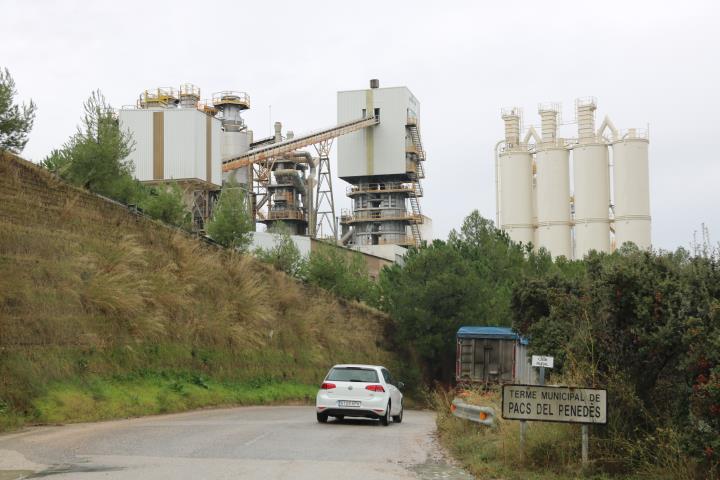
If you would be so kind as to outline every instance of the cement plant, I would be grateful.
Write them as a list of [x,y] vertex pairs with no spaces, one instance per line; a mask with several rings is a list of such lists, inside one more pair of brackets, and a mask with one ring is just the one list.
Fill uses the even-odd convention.
[[[136,179],[152,185],[175,183],[181,186],[187,206],[192,210],[194,230],[202,232],[222,188],[241,188],[247,193],[255,221],[269,228],[282,221],[296,237],[321,238],[372,255],[393,260],[410,246],[418,246],[431,237],[431,220],[422,214],[420,200],[423,195],[422,181],[425,177],[425,155],[420,134],[420,102],[407,87],[381,88],[377,79],[372,79],[368,89],[337,92],[337,124],[328,128],[310,129],[308,133],[296,135],[291,131],[284,131],[281,122],[275,122],[273,136],[257,139],[241,115],[251,107],[250,96],[246,92],[226,91],[214,93],[209,100],[202,99],[200,88],[191,84],[142,91],[135,105],[123,107],[118,114],[121,127],[131,132],[136,144],[129,158],[134,163]],[[352,208],[338,211],[332,184],[330,152],[337,138],[338,176],[348,184],[345,194],[352,201]]]

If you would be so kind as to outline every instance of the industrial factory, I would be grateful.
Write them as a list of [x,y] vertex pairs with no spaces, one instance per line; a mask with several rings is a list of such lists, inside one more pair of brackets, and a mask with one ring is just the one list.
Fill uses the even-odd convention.
[[[159,88],[142,92],[135,105],[125,107],[118,113],[121,126],[132,133],[136,146],[129,158],[135,165],[135,176],[142,182],[160,186],[173,182],[181,187],[196,230],[202,231],[223,188],[240,188],[245,191],[256,222],[270,228],[279,221],[287,226],[293,235],[328,239],[332,242],[367,253],[394,259],[409,246],[419,245],[430,236],[430,220],[422,214],[420,206],[425,157],[420,135],[420,103],[407,87],[380,88],[378,80],[373,79],[369,89],[338,92],[337,122],[335,126],[300,135],[282,129],[281,123],[275,123],[274,135],[256,140],[241,115],[250,107],[250,98],[245,92],[225,91],[216,93],[202,101],[200,88],[190,83],[178,88]],[[346,191],[352,206],[337,217],[331,178],[330,151],[337,137],[338,176],[349,184]]]
[[[524,130],[522,109],[513,108],[502,111],[506,137],[495,145],[497,223],[513,240],[545,249],[555,257],[563,256],[569,259],[582,259],[589,251],[610,252],[629,241],[642,249],[651,249],[651,228],[648,161],[649,134],[647,129],[618,130],[607,115],[597,130],[595,124],[596,99],[588,98],[575,101],[575,121],[562,124],[560,104],[544,104],[539,106],[540,134],[533,125]],[[576,125],[577,135],[566,139],[559,136],[560,125]]]

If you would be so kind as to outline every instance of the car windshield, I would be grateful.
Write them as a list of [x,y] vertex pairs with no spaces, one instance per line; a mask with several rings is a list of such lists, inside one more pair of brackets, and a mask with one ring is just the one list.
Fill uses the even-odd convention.
[[332,369],[328,375],[327,380],[334,381],[361,382],[370,383],[374,383],[378,382],[378,375],[376,371],[372,369],[353,367],[337,367]]

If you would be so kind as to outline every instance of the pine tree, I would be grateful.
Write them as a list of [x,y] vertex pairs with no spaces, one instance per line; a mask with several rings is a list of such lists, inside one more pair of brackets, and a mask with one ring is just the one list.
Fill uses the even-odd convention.
[[36,107],[32,101],[27,104],[18,105],[13,102],[13,98],[18,94],[15,88],[15,83],[6,67],[4,70],[0,69],[0,150],[8,150],[19,154],[24,148],[28,140],[28,135],[34,123]]

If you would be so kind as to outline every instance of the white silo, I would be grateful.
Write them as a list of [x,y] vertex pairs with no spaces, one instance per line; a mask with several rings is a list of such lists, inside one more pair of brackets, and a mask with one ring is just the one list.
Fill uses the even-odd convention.
[[613,144],[614,172],[615,232],[616,246],[620,247],[624,242],[632,242],[642,249],[651,249],[651,226],[649,184],[648,153],[649,142],[647,132],[631,129]]
[[532,183],[533,179],[531,154],[527,149],[526,145],[520,143],[520,113],[519,109],[514,108],[503,112],[502,117],[505,123],[505,146],[499,156],[499,169],[500,209],[499,216],[500,228],[506,232],[513,241],[520,242],[527,244],[533,242],[533,198]]
[[597,138],[594,128],[596,102],[594,98],[576,100],[576,107],[578,126],[578,143],[573,149],[574,209],[575,207],[575,239],[574,258],[581,259],[590,251],[610,252],[609,214],[610,198],[608,146]]
[[572,258],[571,230],[569,159],[569,151],[565,148],[563,140],[556,137],[557,133],[558,114],[561,108],[558,104],[540,106],[539,111],[542,122],[542,141],[537,147],[535,158],[536,168],[537,238],[537,246],[546,248],[555,257],[564,256],[568,259]]

